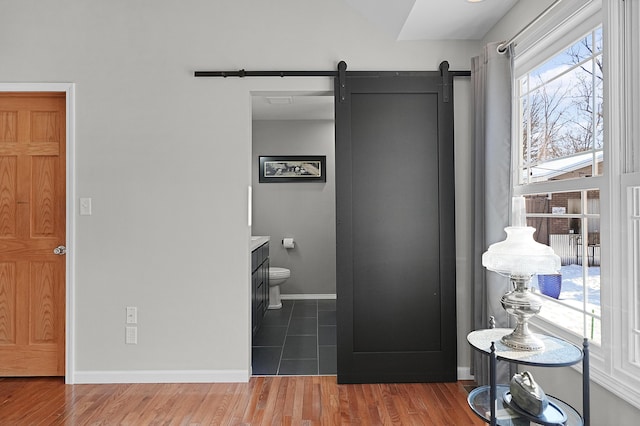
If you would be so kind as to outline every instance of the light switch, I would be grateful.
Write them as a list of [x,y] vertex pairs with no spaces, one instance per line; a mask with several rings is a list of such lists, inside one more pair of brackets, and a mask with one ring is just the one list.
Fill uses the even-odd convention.
[[126,307],[126,323],[129,324],[137,324],[137,307]]
[[91,215],[92,213],[92,199],[90,198],[80,198],[80,215]]

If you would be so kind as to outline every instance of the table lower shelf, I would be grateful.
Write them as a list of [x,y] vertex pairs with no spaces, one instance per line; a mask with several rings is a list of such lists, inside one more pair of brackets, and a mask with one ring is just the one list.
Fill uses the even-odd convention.
[[[496,413],[497,425],[506,426],[527,426],[533,423],[530,420],[511,409],[503,400],[503,396],[509,389],[509,385],[496,385]],[[490,422],[490,386],[482,386],[473,390],[469,393],[468,400],[469,405],[476,415],[488,423]],[[574,408],[560,400],[551,396],[547,395],[550,401],[562,409],[567,416],[567,420],[565,424],[568,426],[581,426],[584,424],[581,416]]]

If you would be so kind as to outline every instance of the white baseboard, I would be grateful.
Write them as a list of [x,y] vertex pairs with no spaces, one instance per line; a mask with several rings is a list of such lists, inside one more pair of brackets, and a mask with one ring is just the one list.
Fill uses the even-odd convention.
[[[127,383],[245,383],[249,381],[250,375],[248,370],[180,370],[176,371],[146,370],[141,370],[137,371],[76,371],[74,374],[74,383],[67,384],[104,384]],[[457,376],[458,380],[474,380],[469,367],[457,367]]]
[[336,299],[336,294],[281,294],[281,300],[301,300],[318,299],[322,299],[327,300]]
[[250,375],[248,370],[179,370],[175,371],[169,370],[139,370],[137,371],[76,371],[74,374],[74,384],[102,384],[125,383],[241,383],[249,381]]
[[473,380],[474,376],[470,373],[470,367],[458,367],[457,370],[457,376],[458,380]]

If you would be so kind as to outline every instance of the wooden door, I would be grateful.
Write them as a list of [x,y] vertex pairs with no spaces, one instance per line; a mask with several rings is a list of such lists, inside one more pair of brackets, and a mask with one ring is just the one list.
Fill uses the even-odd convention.
[[411,73],[346,72],[346,87],[336,87],[336,181],[337,241],[337,374],[339,383],[416,382],[455,381],[457,376],[456,348],[453,132],[453,103],[445,100],[453,80],[444,82],[439,72]]
[[65,201],[66,173],[65,169],[66,105],[64,93],[0,93],[0,376],[60,376],[65,374],[65,255],[54,255],[54,248],[65,243]]

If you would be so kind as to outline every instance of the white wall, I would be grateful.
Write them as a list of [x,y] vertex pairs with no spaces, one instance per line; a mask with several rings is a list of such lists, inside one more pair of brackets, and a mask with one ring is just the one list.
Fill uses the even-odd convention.
[[[251,91],[332,90],[330,79],[286,78],[194,79],[193,70],[256,69],[334,69],[339,60],[346,60],[350,70],[435,70],[443,59],[449,61],[452,69],[469,69],[469,58],[477,52],[479,43],[458,41],[397,42],[373,27],[341,0],[306,2],[296,0],[248,1],[193,0],[189,1],[3,0],[0,15],[0,82],[72,82],[76,84],[76,197],[93,197],[93,216],[76,216],[74,304],[76,335],[72,336],[78,381],[153,380],[214,380],[246,378],[249,370],[249,228],[247,224],[247,188],[251,183]],[[124,345],[125,306],[139,306],[139,345]],[[135,373],[141,370],[153,371],[151,377]]]
[[[252,164],[253,186],[253,210],[252,233],[256,235],[271,235],[270,254],[270,265],[289,268],[292,275],[281,288],[282,294],[336,295],[336,221],[335,198],[335,128],[333,120],[253,120],[253,145]],[[326,155],[326,182],[270,183],[258,183],[258,158],[262,155]],[[285,249],[281,243],[284,237],[293,237],[296,243],[295,249]]]

